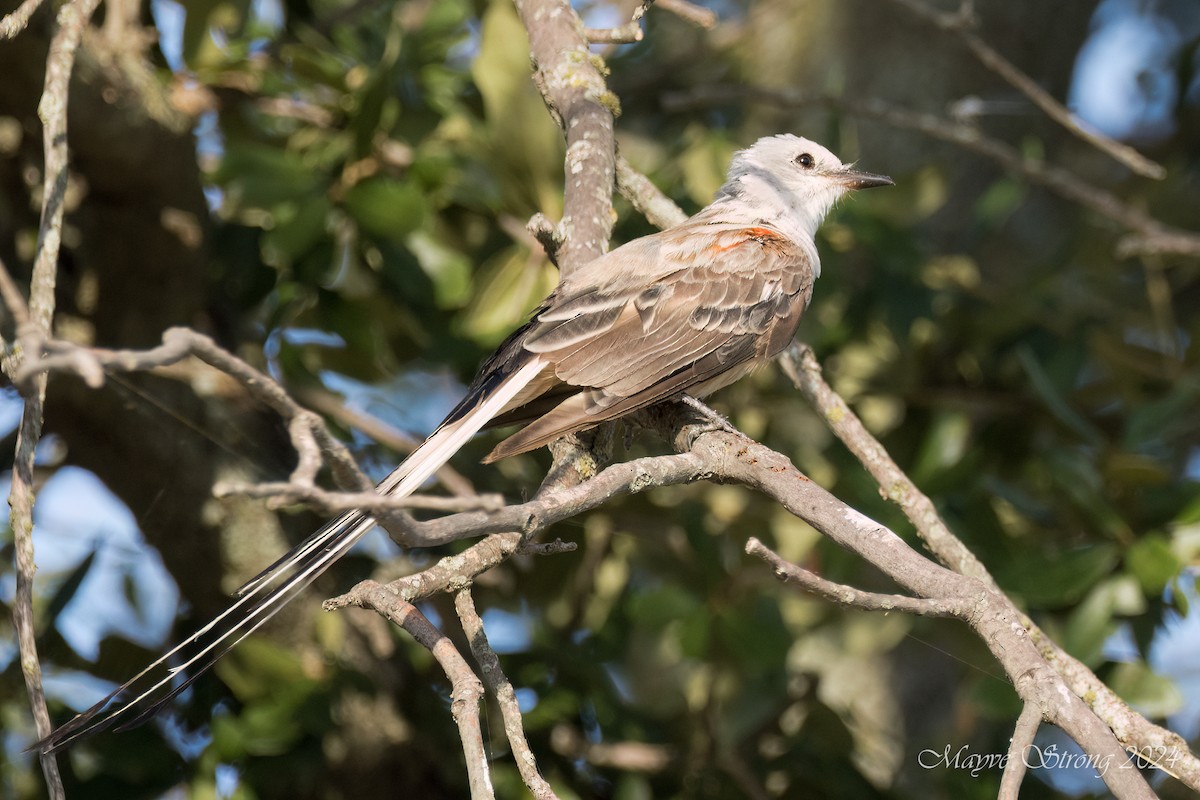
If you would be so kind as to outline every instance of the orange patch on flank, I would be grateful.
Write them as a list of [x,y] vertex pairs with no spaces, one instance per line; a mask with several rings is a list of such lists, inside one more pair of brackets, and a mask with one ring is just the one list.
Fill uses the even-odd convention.
[[717,252],[724,252],[750,241],[756,241],[762,244],[779,241],[783,238],[776,232],[766,227],[751,227],[729,234],[730,238],[737,237],[729,244],[715,244],[712,249]]
[[752,227],[745,230],[749,237],[760,241],[771,240],[778,240],[783,238],[779,234],[771,229],[763,227]]

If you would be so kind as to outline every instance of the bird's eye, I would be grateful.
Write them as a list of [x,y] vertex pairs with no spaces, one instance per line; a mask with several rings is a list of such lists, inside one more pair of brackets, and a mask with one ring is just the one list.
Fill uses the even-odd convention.
[[803,153],[796,158],[795,161],[800,167],[807,169],[811,169],[815,163],[813,156],[808,153]]

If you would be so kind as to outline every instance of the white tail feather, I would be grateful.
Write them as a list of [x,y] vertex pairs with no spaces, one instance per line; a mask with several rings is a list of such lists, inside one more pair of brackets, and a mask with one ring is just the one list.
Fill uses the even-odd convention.
[[[112,726],[128,727],[141,723],[230,649],[259,628],[351,548],[376,523],[372,517],[354,510],[327,524],[242,588],[238,599],[233,605],[111,694],[58,729],[38,746],[44,752],[53,752],[79,738]],[[461,418],[440,427],[379,485],[379,492],[402,499],[415,491],[496,415],[541,371],[543,364],[536,357],[498,385],[483,401]],[[132,692],[136,696],[126,699],[121,696]],[[186,676],[182,683],[175,683],[180,676]]]

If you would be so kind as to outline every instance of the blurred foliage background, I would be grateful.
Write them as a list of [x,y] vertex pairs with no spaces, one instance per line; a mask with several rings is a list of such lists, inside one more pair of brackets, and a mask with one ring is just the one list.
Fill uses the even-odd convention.
[[[1200,266],[1195,257],[1114,255],[1124,229],[961,148],[841,111],[835,98],[874,99],[940,115],[967,98],[984,133],[1069,170],[1166,223],[1196,230],[1200,195],[1194,2],[979,2],[980,34],[1059,99],[1079,91],[1083,56],[1118,15],[1165,38],[1102,90],[1134,98],[1121,131],[1169,170],[1164,181],[1140,179],[1050,122],[950,36],[883,0],[719,0],[720,26],[707,32],[652,8],[641,44],[601,48],[624,112],[616,122],[622,153],[689,211],[709,201],[733,150],[771,132],[800,132],[898,184],[845,202],[819,235],[824,269],[799,337],[815,346],[830,378],[1022,608],[1138,708],[1194,738],[1200,731],[1200,630],[1187,612],[1200,540]],[[148,347],[171,325],[193,325],[270,371],[300,398],[339,398],[419,437],[429,431],[483,358],[555,284],[555,271],[523,228],[531,213],[561,213],[562,138],[530,81],[525,32],[507,0],[375,3],[346,0],[156,0],[148,5],[111,4],[81,53],[70,106],[73,167],[56,326],[62,336],[109,347]],[[942,753],[1003,753],[1020,706],[986,649],[956,622],[850,612],[787,590],[741,549],[750,534],[831,579],[889,591],[888,582],[764,499],[740,488],[701,484],[626,498],[550,533],[581,544],[575,554],[515,559],[480,579],[475,596],[526,712],[525,725],[542,771],[563,797],[995,797],[1001,772],[949,767]],[[41,651],[59,721],[159,653],[168,628],[182,637],[223,607],[226,593],[319,523],[307,513],[272,514],[255,502],[211,500],[215,479],[281,479],[294,459],[280,423],[210,371],[183,369],[111,381],[97,393],[66,377],[51,381],[42,467],[48,488],[66,474],[100,479],[58,500],[77,515],[55,526],[49,492],[40,507],[38,543],[43,559],[71,549],[78,557],[40,572]],[[444,677],[425,651],[366,611],[321,615],[317,602],[367,576],[408,573],[451,551],[399,553],[381,541],[349,558],[152,725],[82,743],[62,758],[70,797],[465,797],[467,783]],[[0,58],[0,254],[25,281],[35,244],[42,153],[35,110],[52,20],[45,8]],[[774,367],[722,392],[715,405],[849,503],[908,536],[910,528]],[[43,795],[8,616],[0,649],[0,794],[23,798]],[[480,488],[519,497],[535,489],[548,459],[543,452],[484,469],[475,462],[496,440],[485,435],[454,462]],[[720,83],[831,93],[822,106],[700,99],[688,93]],[[94,653],[68,632],[100,586],[127,605],[125,617],[94,630]],[[1104,789],[1081,773],[1037,769],[1025,797],[1089,796]],[[525,796],[494,708],[486,717],[498,795]],[[155,592],[114,549],[146,550],[172,580]],[[122,509],[132,544],[88,528],[104,502]],[[362,459],[381,475],[398,455],[344,426]],[[632,9],[600,2],[579,7],[592,25],[620,24]],[[617,242],[652,229],[619,200]],[[422,606],[462,645],[447,597]],[[664,451],[663,442],[636,440],[629,454]],[[1039,746],[1069,747],[1044,730]]]

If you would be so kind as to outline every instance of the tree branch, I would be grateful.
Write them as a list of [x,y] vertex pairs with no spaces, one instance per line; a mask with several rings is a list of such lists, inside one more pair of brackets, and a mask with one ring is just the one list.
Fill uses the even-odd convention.
[[1160,180],[1166,177],[1167,172],[1161,165],[1147,158],[1131,147],[1105,136],[1079,119],[1027,75],[983,40],[971,30],[975,22],[971,14],[939,12],[919,0],[891,0],[896,4],[929,23],[956,36],[985,67],[998,75],[1028,98],[1051,119],[1077,137],[1093,146],[1140,175]]
[[[1003,595],[978,580],[938,566],[908,546],[895,533],[844,504],[801,474],[785,457],[761,445],[720,433],[702,434],[693,450],[705,463],[717,466],[716,475],[758,489],[843,547],[859,555],[908,590],[921,597],[939,599],[970,608],[966,619],[1013,681],[1017,693],[1025,702],[1036,704],[1046,719],[1059,727],[1103,763],[1120,766],[1126,754],[1112,732],[1079,697],[1071,693],[1061,677],[1044,660],[1030,638],[1021,617]],[[1114,768],[1103,771],[1102,778],[1118,798],[1154,798],[1154,794],[1138,772]]]
[[1008,600],[983,565],[949,529],[933,504],[902,471],[844,402],[823,379],[820,367],[810,347],[794,344],[781,358],[781,365],[797,387],[821,414],[832,431],[859,460],[879,485],[884,496],[896,503],[937,558],[956,572],[978,580],[1002,597],[1011,614],[1016,617],[1045,662],[1063,679],[1076,697],[1087,698],[1092,712],[1102,720],[1126,749],[1135,752],[1170,753],[1170,773],[1190,788],[1200,792],[1200,759],[1193,755],[1182,737],[1151,722],[1133,710],[1087,667],[1064,651]]
[[635,9],[630,20],[619,27],[606,29],[585,28],[585,37],[589,43],[598,44],[622,44],[640,42],[644,37],[644,32],[641,25],[641,20],[654,0],[642,0]]
[[[564,168],[564,215],[558,226],[550,226],[539,213],[530,223],[530,231],[541,241],[564,277],[606,252],[615,219],[612,203],[615,154],[614,117],[619,111],[618,101],[605,82],[608,70],[600,56],[591,53],[582,22],[567,0],[516,0],[517,10],[529,37],[534,80],[552,117],[565,131],[567,147]],[[577,482],[587,478],[597,458],[577,434],[559,439],[551,449],[554,459],[551,472],[559,482]]]
[[831,430],[863,465],[880,486],[882,495],[900,507],[939,561],[960,574],[970,576],[999,591],[990,574],[969,549],[945,525],[930,498],[923,494],[903,472],[879,442],[870,434],[857,416],[823,379],[821,367],[811,347],[795,342],[780,356],[780,365],[793,384],[822,416]]
[[103,383],[105,372],[128,372],[149,371],[177,363],[190,355],[238,381],[250,394],[276,412],[288,423],[293,445],[297,450],[301,464],[294,478],[299,483],[311,482],[310,470],[313,451],[319,451],[325,458],[340,485],[367,491],[374,485],[359,469],[353,457],[345,447],[328,429],[321,418],[299,405],[274,379],[220,347],[209,337],[190,329],[176,327],[163,332],[162,345],[148,350],[113,350],[83,347],[59,340],[49,340],[43,344],[44,354],[28,357],[14,376],[14,382],[21,385],[52,371],[74,372],[95,388]]
[[[509,507],[493,515],[462,514],[424,524],[426,536],[440,524],[452,529],[466,524],[481,532],[497,525],[520,526],[521,532],[496,533],[461,554],[438,563],[436,567],[388,587],[407,600],[449,587],[457,588],[514,553],[523,537],[554,521],[600,503],[624,491],[703,479],[736,482],[759,490],[839,544],[868,561],[918,597],[938,601],[924,609],[957,613],[972,626],[1010,676],[1019,695],[1093,754],[1111,762],[1124,757],[1124,751],[1110,729],[1068,687],[1043,658],[1024,626],[1025,620],[998,591],[984,582],[940,567],[905,544],[896,534],[847,506],[800,474],[785,457],[740,435],[708,429],[693,437],[682,427],[675,428],[675,441],[693,441],[688,452],[613,465],[583,485],[553,488],[530,503]],[[1102,776],[1118,797],[1153,797],[1140,774],[1113,769]],[[362,602],[358,590],[326,604],[327,609]]]
[[687,0],[657,0],[656,6],[660,9],[667,11],[686,21],[705,29],[715,28],[719,20],[717,13],[712,10],[692,3]]
[[0,299],[4,304],[18,329],[29,323],[29,309],[25,299],[4,262],[0,259]]
[[[23,352],[12,366],[17,366],[37,349],[37,343],[51,334],[64,207],[69,173],[67,143],[67,109],[70,78],[80,40],[100,0],[73,0],[61,8],[47,58],[44,88],[38,110],[43,126],[44,179],[42,209],[26,319],[18,335]],[[24,393],[24,405],[19,426],[9,497],[10,525],[13,532],[16,581],[13,609],[22,672],[39,739],[48,736],[52,729],[43,688],[32,607],[33,582],[36,567],[33,544],[34,470],[36,450],[42,431],[47,379],[43,374]],[[55,758],[42,752],[40,762],[51,797],[62,798],[65,794]],[[20,295],[5,274],[4,300],[16,318],[26,314]],[[35,9],[25,3],[17,13],[27,12],[25,22]]]
[[451,714],[457,725],[463,746],[472,800],[485,800],[494,796],[479,716],[480,702],[484,695],[483,685],[451,641],[434,626],[417,608],[376,583],[362,592],[362,606],[376,611],[408,632],[433,655],[452,684]]
[[636,170],[624,157],[618,155],[616,162],[616,177],[618,190],[633,206],[637,211],[658,228],[665,229],[679,225],[687,219],[687,214],[644,175]]
[[565,723],[559,723],[551,730],[550,745],[557,753],[572,760],[581,759],[593,766],[631,772],[654,774],[662,771],[674,760],[675,754],[671,748],[642,742],[628,741],[602,742],[589,742],[573,727]]
[[516,6],[529,36],[535,83],[541,91],[551,114],[565,131],[567,143],[565,166],[564,214],[559,227],[561,242],[557,260],[564,276],[605,252],[612,232],[613,220],[611,196],[614,184],[615,143],[613,125],[617,101],[603,80],[607,70],[600,58],[590,53],[581,20],[566,0],[517,0]]
[[[430,568],[387,584],[386,590],[407,601],[414,601],[440,592],[455,591],[468,584],[477,576],[504,562],[519,550],[524,534],[514,532],[490,535],[456,555],[443,558]],[[351,606],[370,607],[368,598],[379,584],[375,581],[367,580],[359,583],[348,592],[325,601],[321,607],[327,612]]]
[[1034,705],[1026,703],[1016,723],[1008,750],[997,800],[1018,800],[1020,787],[1023,781],[1027,768],[1026,755],[1033,742],[1042,721],[1041,711]]
[[785,560],[755,537],[751,537],[744,546],[747,554],[759,557],[771,566],[778,578],[786,583],[793,583],[809,593],[838,604],[866,610],[888,612],[894,610],[921,616],[944,617],[966,617],[966,608],[960,604],[933,598],[915,598],[903,595],[868,592],[830,581]]
[[[298,463],[287,489],[273,483],[260,490],[240,486],[235,490],[228,486],[221,487],[226,494],[252,494],[256,496],[284,496],[301,500],[307,491],[315,504],[337,504],[337,497],[313,487],[313,481],[320,461],[328,464],[337,486],[364,493],[364,497],[376,497],[373,483],[362,471],[344,444],[331,433],[321,417],[302,407],[272,378],[216,344],[210,337],[189,329],[176,327],[163,332],[161,346],[147,350],[109,350],[101,348],[87,348],[59,340],[46,340],[39,349],[44,352],[35,357],[32,350],[14,376],[14,382],[21,386],[31,381],[43,381],[48,372],[60,371],[78,374],[92,387],[102,385],[106,372],[126,372],[149,371],[176,364],[191,355],[213,368],[233,378],[252,396],[277,413],[287,424],[291,442],[298,455]],[[400,506],[388,506],[387,501],[379,501],[380,523],[398,538],[415,522]],[[433,505],[446,508],[446,501],[434,501]]]
[[[402,431],[369,414],[358,411],[348,406],[332,393],[324,390],[311,389],[302,391],[298,396],[308,406],[343,425],[360,431],[374,441],[398,452],[406,455],[416,449],[420,442]],[[459,497],[474,496],[476,492],[470,481],[458,471],[449,465],[445,465],[436,472],[437,479],[448,492]]]
[[337,514],[353,510],[361,510],[376,516],[404,509],[419,509],[452,512],[481,510],[485,512],[498,510],[504,507],[503,496],[496,494],[485,494],[462,497],[440,497],[425,495],[413,495],[406,497],[395,497],[372,490],[360,492],[329,492],[314,486],[289,482],[268,482],[252,484],[232,483],[217,483],[212,491],[217,498],[239,496],[272,500],[274,508],[284,504],[302,503],[329,514]]
[[512,749],[513,757],[524,782],[536,800],[557,800],[557,796],[537,769],[536,758],[528,744],[523,728],[522,717],[513,687],[502,670],[498,657],[488,642],[481,618],[476,610],[470,587],[466,585],[455,594],[455,608],[468,639],[474,657],[481,669],[485,682],[496,698],[502,715],[506,735]]
[[43,0],[26,0],[12,12],[0,19],[0,41],[8,40],[14,38],[26,28],[33,15],[42,4]]

